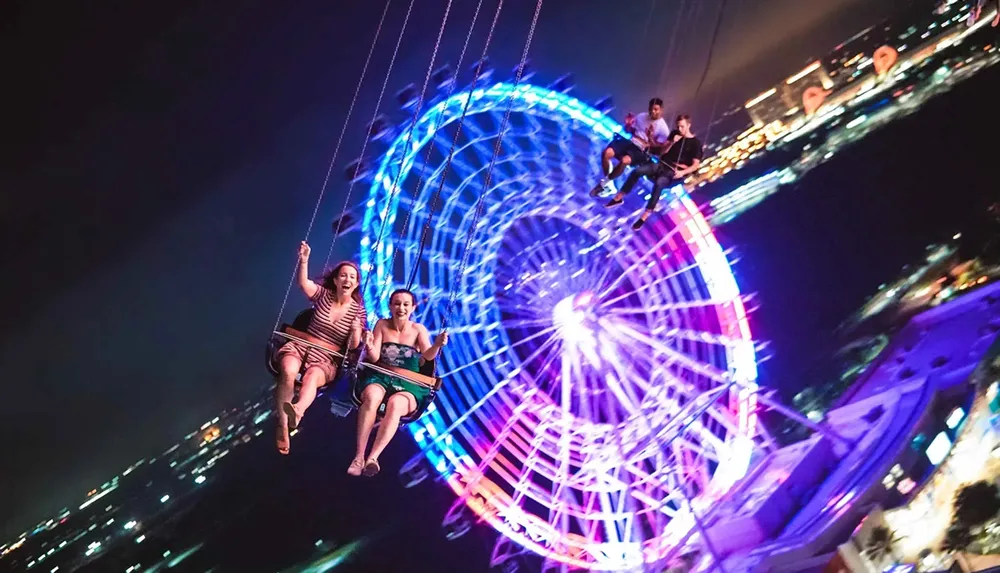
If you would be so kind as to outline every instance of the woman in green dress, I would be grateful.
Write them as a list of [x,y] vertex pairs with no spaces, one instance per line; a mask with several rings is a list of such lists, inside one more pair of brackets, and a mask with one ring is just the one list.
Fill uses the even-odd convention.
[[[348,469],[348,475],[372,477],[379,472],[378,458],[396,432],[402,417],[414,412],[421,401],[427,399],[431,388],[396,376],[373,371],[364,381],[358,416],[357,451]],[[440,332],[432,343],[427,329],[422,325],[411,321],[410,317],[416,306],[415,296],[408,289],[398,289],[391,294],[389,301],[390,318],[379,320],[371,331],[365,335],[365,342],[368,348],[366,361],[419,373],[420,360],[434,360],[448,340],[447,332]],[[371,450],[366,457],[365,453],[379,408],[384,403],[386,407]]]

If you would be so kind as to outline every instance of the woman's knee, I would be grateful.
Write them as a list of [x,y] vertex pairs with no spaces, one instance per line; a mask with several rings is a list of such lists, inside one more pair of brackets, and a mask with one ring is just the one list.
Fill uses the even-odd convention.
[[326,381],[327,374],[323,368],[318,366],[312,366],[307,368],[302,377],[302,382],[303,386],[308,385],[318,387],[324,385]]
[[380,404],[385,394],[385,390],[377,384],[370,384],[363,390],[361,398],[362,407],[375,408]]
[[301,360],[297,357],[293,355],[285,355],[281,360],[279,366],[280,366],[279,370],[281,375],[281,381],[287,384],[293,383],[301,368]]
[[404,393],[400,392],[390,397],[386,405],[386,415],[389,416],[401,417],[411,412],[415,401],[408,393]]

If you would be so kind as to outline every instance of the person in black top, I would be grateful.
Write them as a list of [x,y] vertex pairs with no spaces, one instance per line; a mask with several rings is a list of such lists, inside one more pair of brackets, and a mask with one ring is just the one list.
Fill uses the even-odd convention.
[[638,230],[654,211],[663,189],[669,186],[671,182],[682,180],[699,168],[704,152],[702,143],[691,132],[691,117],[684,113],[676,118],[676,129],[670,133],[668,146],[661,156],[658,163],[651,163],[634,168],[619,192],[605,206],[614,207],[622,204],[625,196],[630,192],[641,176],[647,176],[654,182],[652,194],[642,215],[633,225],[633,229]]

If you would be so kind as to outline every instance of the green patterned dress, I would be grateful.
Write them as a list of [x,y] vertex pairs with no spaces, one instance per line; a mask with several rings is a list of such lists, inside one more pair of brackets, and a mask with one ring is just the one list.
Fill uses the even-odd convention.
[[[383,402],[395,393],[402,392],[407,392],[413,395],[419,406],[429,395],[431,390],[425,386],[402,379],[398,377],[368,369],[369,374],[364,381],[363,388],[371,384],[377,384],[385,389],[386,393]],[[418,373],[421,354],[417,349],[411,346],[392,342],[383,342],[378,364],[401,368]]]

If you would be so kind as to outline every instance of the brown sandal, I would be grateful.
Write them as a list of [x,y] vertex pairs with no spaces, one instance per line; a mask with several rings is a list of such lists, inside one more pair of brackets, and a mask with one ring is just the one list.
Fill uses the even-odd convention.
[[286,402],[282,404],[282,409],[287,417],[287,421],[288,429],[292,430],[296,430],[301,420],[301,417],[290,402]]
[[290,439],[287,428],[279,424],[277,428],[276,445],[279,453],[283,455],[288,455],[290,451]]
[[347,471],[347,474],[353,476],[357,477],[361,476],[363,471],[365,467],[364,461],[360,459],[353,459]]
[[375,459],[369,459],[365,464],[362,472],[365,477],[373,477],[379,473],[380,469],[379,462]]

